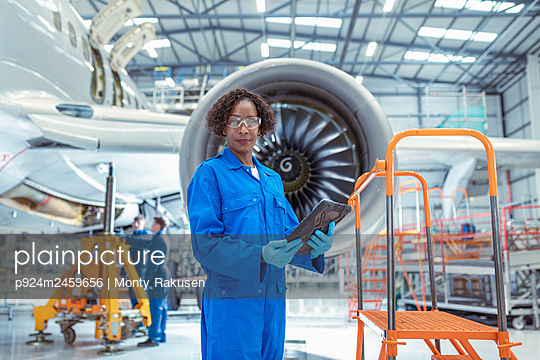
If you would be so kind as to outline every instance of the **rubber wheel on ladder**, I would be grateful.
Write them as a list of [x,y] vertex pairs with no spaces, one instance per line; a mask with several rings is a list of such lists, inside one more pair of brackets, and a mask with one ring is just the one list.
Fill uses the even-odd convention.
[[517,330],[523,330],[525,327],[527,323],[527,322],[523,316],[519,316],[512,319],[512,327]]

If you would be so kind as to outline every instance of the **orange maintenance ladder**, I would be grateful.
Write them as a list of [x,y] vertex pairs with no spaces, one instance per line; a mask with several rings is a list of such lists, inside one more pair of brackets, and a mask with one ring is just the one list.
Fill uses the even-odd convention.
[[[400,339],[422,339],[433,353],[431,360],[454,359],[464,360],[468,359],[481,360],[468,341],[469,339],[490,340],[496,341],[500,360],[517,359],[510,349],[522,343],[510,343],[507,328],[506,309],[502,273],[502,258],[495,159],[493,148],[488,138],[476,130],[462,129],[419,129],[417,130],[406,130],[395,135],[389,143],[385,160],[377,160],[373,170],[364,174],[356,181],[355,190],[349,198],[349,204],[353,206],[355,211],[357,268],[362,269],[360,251],[361,235],[360,194],[378,174],[384,172],[386,177],[387,249],[387,299],[388,311],[362,310],[361,271],[357,271],[358,294],[359,304],[358,317],[357,360],[363,360],[363,329],[366,324],[383,337],[379,359],[395,360],[397,356],[397,345],[406,345]],[[426,240],[427,244],[432,306],[432,312],[397,312],[395,294],[394,223],[394,178],[397,174],[394,170],[394,152],[398,141],[409,136],[472,136],[482,142],[487,152],[490,195],[494,261],[497,298],[498,329],[484,325],[449,314],[437,310],[436,292],[434,288],[433,249],[431,238],[431,222],[429,214],[429,198],[424,180],[424,199],[426,218]],[[460,355],[441,355],[439,340],[448,339]],[[435,339],[435,346],[431,341]]]

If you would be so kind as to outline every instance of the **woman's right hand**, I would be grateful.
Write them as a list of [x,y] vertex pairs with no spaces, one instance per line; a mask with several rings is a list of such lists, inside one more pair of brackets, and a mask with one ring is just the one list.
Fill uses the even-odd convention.
[[271,241],[263,247],[262,252],[262,257],[265,262],[277,266],[278,268],[282,268],[290,262],[295,254],[300,248],[302,245],[302,239],[299,238],[289,242],[286,240],[279,240]]

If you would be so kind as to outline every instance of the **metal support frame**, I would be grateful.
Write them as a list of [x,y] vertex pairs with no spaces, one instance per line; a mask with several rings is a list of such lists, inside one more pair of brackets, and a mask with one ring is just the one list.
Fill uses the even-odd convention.
[[115,215],[116,187],[114,175],[114,167],[113,163],[109,163],[109,174],[107,178],[105,199],[104,218],[104,234],[114,234],[114,223]]
[[531,269],[530,283],[531,295],[533,314],[533,323],[536,330],[540,329],[540,325],[539,310],[537,295],[537,284],[536,269]]
[[[524,12],[518,14],[505,12],[500,12],[492,14],[487,13],[467,12],[458,10],[438,13],[422,12],[407,12],[403,13],[395,12],[390,12],[384,15],[387,18],[418,18],[422,19],[427,17],[440,18],[451,18],[455,17],[468,18],[482,18],[490,16],[496,18],[515,18]],[[250,14],[230,13],[224,14],[194,13],[174,2],[168,1],[186,11],[186,14],[173,14],[169,13],[151,14],[142,14],[141,17],[158,17],[165,20],[192,19],[230,19],[234,20],[241,19],[256,19],[260,18],[260,14]],[[266,12],[273,17],[286,17],[291,14],[287,11],[280,13],[278,11],[290,6],[290,1],[281,4],[278,8]],[[346,19],[350,19],[353,13],[345,11],[341,11],[330,14],[333,18]],[[304,12],[296,14],[297,17],[320,17],[321,13]],[[355,17],[368,19],[373,17],[373,13],[369,12],[359,12]],[[80,14],[84,20],[88,20],[92,19],[93,15],[85,14]],[[525,13],[523,16],[533,18],[535,13]]]
[[345,58],[347,54],[348,47],[350,39],[351,39],[352,35],[359,12],[360,5],[362,1],[360,0],[356,0],[352,13],[350,16],[350,20],[349,27],[347,33],[346,38],[344,42],[343,47],[338,66],[341,69],[344,63]]

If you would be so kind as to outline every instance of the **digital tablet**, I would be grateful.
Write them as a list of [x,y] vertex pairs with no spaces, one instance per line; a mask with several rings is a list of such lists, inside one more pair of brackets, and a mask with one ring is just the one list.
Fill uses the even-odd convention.
[[322,199],[315,207],[299,224],[291,233],[287,238],[288,241],[292,241],[301,237],[303,243],[302,247],[298,250],[296,254],[303,255],[310,253],[313,248],[309,245],[307,243],[316,230],[320,230],[325,233],[328,233],[329,225],[333,220],[336,224],[341,220],[352,210],[351,206],[344,204],[335,202],[327,199]]

